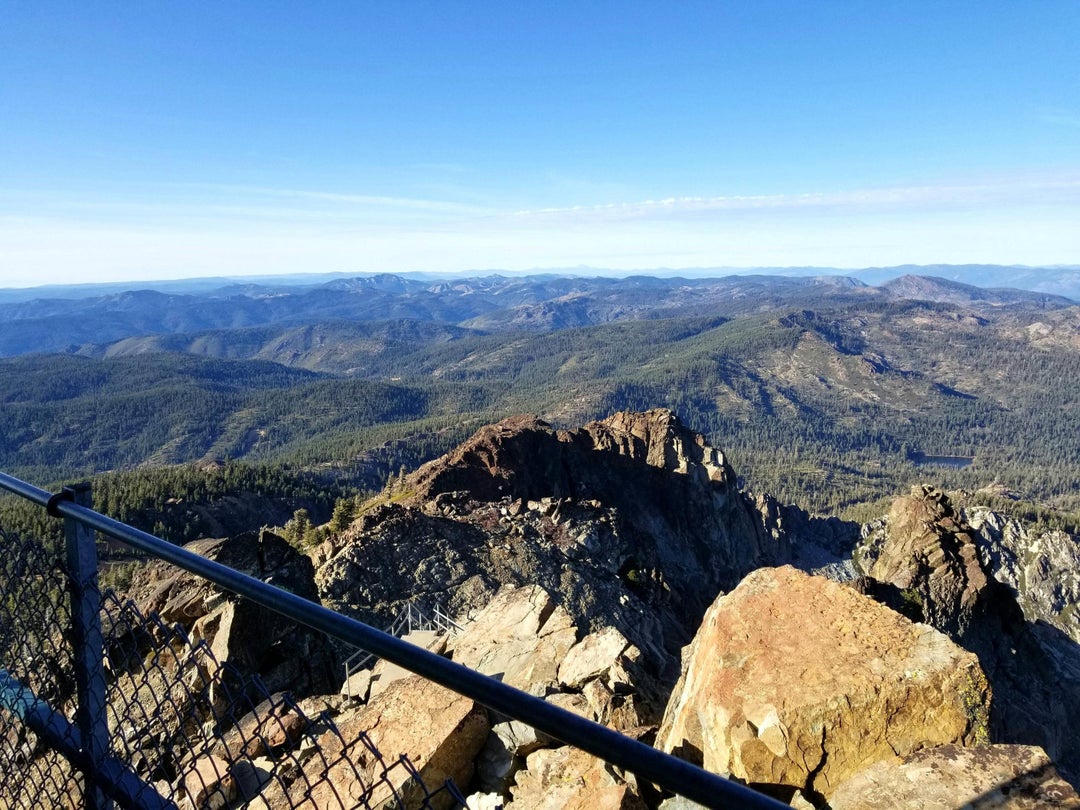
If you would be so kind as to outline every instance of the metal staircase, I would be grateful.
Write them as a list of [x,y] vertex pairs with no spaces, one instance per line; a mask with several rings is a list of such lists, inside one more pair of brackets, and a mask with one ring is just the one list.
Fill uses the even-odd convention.
[[[414,599],[406,604],[388,627],[384,628],[384,632],[400,639],[414,632],[433,632],[444,635],[456,635],[462,631],[462,627],[437,607],[427,612]],[[378,657],[374,654],[359,647],[344,663],[344,693],[347,697],[352,698],[350,679],[352,675],[366,668]]]

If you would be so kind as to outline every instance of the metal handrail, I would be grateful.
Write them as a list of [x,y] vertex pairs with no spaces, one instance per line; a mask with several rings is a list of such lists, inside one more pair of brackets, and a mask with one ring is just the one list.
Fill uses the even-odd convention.
[[[0,668],[0,704],[17,716],[42,739],[70,760],[87,767],[87,749],[83,732],[6,671]],[[106,755],[100,763],[94,763],[96,781],[108,788],[124,807],[138,807],[144,810],[178,810],[175,803],[162,798],[154,789],[148,789],[121,761]]]
[[68,488],[55,495],[0,472],[0,487],[47,508],[50,514],[72,520],[204,578],[222,588],[351,645],[366,649],[393,663],[475,701],[497,713],[525,723],[546,734],[635,774],[639,778],[710,808],[746,807],[779,810],[787,805],[603,726],[370,626],[165,541],[73,502]]
[[[430,616],[418,607],[414,602],[410,601],[402,608],[389,626],[384,628],[384,632],[399,638],[403,635],[402,630],[407,632],[436,630],[448,634],[458,634],[464,629],[455,621],[436,607],[432,611]],[[346,697],[353,698],[350,678],[378,656],[362,648],[357,650],[343,663],[345,682],[344,686]],[[414,627],[414,616],[417,622]]]
[[[345,688],[348,698],[353,698],[350,682],[352,675],[364,668],[369,662],[377,657],[373,652],[360,648],[344,662]],[[384,629],[387,634],[401,638],[401,628],[407,623],[407,612],[412,606],[408,605],[398,613],[390,626]]]

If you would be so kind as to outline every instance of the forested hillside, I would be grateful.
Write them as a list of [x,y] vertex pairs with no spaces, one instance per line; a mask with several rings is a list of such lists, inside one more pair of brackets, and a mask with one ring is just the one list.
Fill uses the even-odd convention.
[[[907,275],[876,288],[854,278],[836,275],[803,276],[743,275],[709,278],[536,275],[521,277],[490,276],[429,282],[384,273],[311,285],[234,284],[211,290],[196,288],[191,293],[133,290],[87,297],[0,301],[0,356],[45,352],[141,351],[154,345],[141,340],[125,347],[125,338],[159,338],[164,348],[250,358],[265,350],[287,357],[286,346],[274,347],[270,331],[253,331],[237,337],[237,345],[220,346],[220,331],[276,326],[286,344],[303,339],[295,328],[330,321],[366,323],[403,320],[484,331],[547,331],[629,320],[721,315],[731,317],[787,307],[807,308],[911,299],[959,304],[1059,308],[1073,303],[1060,295],[1016,289],[987,290],[945,279]],[[178,335],[196,335],[188,346],[167,338]]]
[[[510,413],[533,412],[557,425],[577,424],[622,409],[670,408],[728,453],[748,487],[817,509],[839,509],[891,495],[908,482],[928,476],[946,485],[1019,492],[1034,503],[1080,511],[1075,483],[1080,474],[1080,307],[1044,301],[941,303],[814,291],[815,307],[783,305],[786,283],[772,289],[753,278],[728,314],[632,318],[572,328],[504,328],[488,333],[451,324],[397,318],[363,323],[335,321],[133,338],[68,354],[32,355],[0,361],[0,468],[37,482],[190,462],[215,465],[231,460],[319,473],[322,481],[369,489],[462,441],[478,425]],[[941,456],[968,467],[921,470],[915,464]]]

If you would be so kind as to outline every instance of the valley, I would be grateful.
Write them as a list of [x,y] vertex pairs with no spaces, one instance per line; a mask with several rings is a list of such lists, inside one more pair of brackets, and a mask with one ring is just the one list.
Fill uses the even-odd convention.
[[[382,628],[413,608],[454,616],[461,636],[432,640],[446,657],[783,800],[819,808],[872,807],[877,784],[933,761],[936,782],[920,782],[911,796],[993,793],[1006,773],[1027,774],[1021,793],[1075,807],[1077,689],[1077,534],[1080,529],[1080,307],[1065,300],[972,291],[910,277],[885,292],[857,285],[753,279],[730,298],[689,306],[685,288],[637,278],[612,297],[610,287],[447,322],[430,319],[326,320],[136,335],[0,359],[0,469],[42,482],[91,478],[96,509],[201,554],[254,570],[343,614]],[[478,704],[452,698],[385,662],[371,661],[341,684],[343,665],[357,650],[301,634],[169,566],[105,545],[101,580],[153,624],[159,614],[277,689],[295,693],[343,728],[393,734],[379,743],[421,757],[432,743],[454,749],[454,782],[489,806],[592,806],[595,789],[629,807],[667,808],[664,795],[626,775],[610,774],[550,739],[522,742]],[[332,742],[300,732],[253,763],[192,727],[166,744],[146,739],[162,795],[200,795],[188,776],[202,761],[184,752],[213,746],[220,791],[238,806],[285,806],[353,784],[325,759],[298,754]],[[0,527],[57,553],[63,527],[30,504],[0,497]],[[449,700],[473,717],[475,728],[429,729]],[[696,721],[704,706],[726,706],[721,746]],[[717,663],[715,631],[727,640],[738,667]],[[322,728],[299,711],[296,728]],[[127,677],[145,678],[136,654]],[[265,775],[241,785],[250,766]],[[194,693],[184,711],[204,711]]]
[[[470,279],[431,285],[393,276],[376,276],[295,293],[302,299],[338,303],[317,314],[279,303],[290,295],[252,288],[239,297],[212,293],[203,317],[244,323],[250,307],[290,308],[294,323],[191,331],[182,313],[129,307],[136,294],[71,302],[23,303],[20,318],[3,324],[9,352],[16,334],[26,341],[46,309],[128,307],[134,324],[156,318],[157,330],[108,341],[112,326],[97,328],[101,313],[80,322],[94,342],[0,360],[0,468],[42,481],[175,464],[266,463],[362,490],[380,489],[388,477],[448,450],[485,422],[518,413],[534,413],[556,425],[573,425],[623,409],[669,408],[732,455],[747,488],[821,511],[844,511],[888,496],[929,474],[949,487],[1017,493],[1035,510],[1079,513],[1080,436],[1080,308],[1059,297],[1020,291],[993,291],[932,279],[905,277],[878,287],[830,278],[731,277],[724,279]],[[963,456],[971,464],[921,467],[925,456]],[[346,311],[356,320],[329,319]]]

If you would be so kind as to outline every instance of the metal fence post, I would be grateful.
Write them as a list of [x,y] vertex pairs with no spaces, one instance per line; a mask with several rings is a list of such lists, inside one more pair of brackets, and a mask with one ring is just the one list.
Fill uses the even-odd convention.
[[[98,775],[108,755],[109,735],[106,696],[106,684],[103,661],[103,641],[100,620],[100,592],[98,584],[98,563],[94,530],[74,518],[64,517],[68,573],[70,580],[72,619],[72,643],[77,694],[76,723],[82,738],[82,753],[87,765],[84,800],[87,810],[108,810],[113,806],[98,786]],[[92,508],[91,484],[84,483],[62,489],[62,499],[72,501],[77,505]]]

